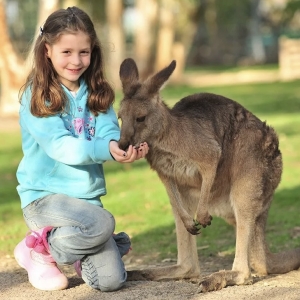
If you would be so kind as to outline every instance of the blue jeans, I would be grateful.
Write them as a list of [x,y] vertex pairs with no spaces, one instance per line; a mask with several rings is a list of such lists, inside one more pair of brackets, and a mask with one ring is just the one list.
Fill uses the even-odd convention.
[[115,220],[111,213],[99,206],[91,204],[84,200],[74,198],[61,194],[53,194],[37,200],[33,202],[23,209],[23,213],[26,224],[32,230],[40,229],[48,226],[54,227],[48,235],[48,243],[50,248],[50,252],[54,259],[59,264],[72,264],[76,261],[81,260],[82,268],[82,277],[85,282],[93,288],[103,291],[113,291],[122,287],[126,280],[127,276],[120,252],[116,243],[113,237],[113,233],[115,228]]

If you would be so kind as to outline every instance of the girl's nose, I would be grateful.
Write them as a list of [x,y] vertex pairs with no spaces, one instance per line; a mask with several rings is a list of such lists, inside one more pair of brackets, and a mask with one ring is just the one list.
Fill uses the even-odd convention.
[[72,56],[71,63],[74,65],[80,65],[81,64],[81,60],[80,55],[73,54],[75,55]]

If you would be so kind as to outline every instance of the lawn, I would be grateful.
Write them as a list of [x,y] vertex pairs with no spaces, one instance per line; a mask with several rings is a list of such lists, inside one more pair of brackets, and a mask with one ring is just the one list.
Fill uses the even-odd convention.
[[[162,93],[164,99],[170,107],[179,99],[190,94],[200,92],[210,92],[223,95],[239,102],[273,127],[278,132],[284,165],[282,180],[276,192],[269,216],[267,231],[267,239],[272,250],[277,251],[299,246],[300,240],[296,233],[296,229],[300,227],[299,215],[300,189],[300,88],[299,81],[262,84],[251,84],[234,86],[202,88],[194,88],[183,86],[167,86]],[[115,162],[109,162],[105,164],[106,177],[108,193],[102,200],[106,208],[114,214],[117,222],[116,231],[127,231],[132,238],[134,252],[137,256],[144,255],[150,260],[159,261],[165,258],[176,258],[176,239],[173,218],[167,195],[155,172],[150,169],[145,160],[141,160],[129,165],[122,165]],[[15,244],[23,237],[27,230],[23,220],[16,188],[15,172],[22,155],[20,143],[20,136],[18,132],[0,132],[1,141],[0,148],[0,225],[1,229],[0,238],[0,254],[6,254],[11,255]],[[232,228],[219,218],[214,218],[212,225],[203,230],[198,239],[198,245],[202,256],[216,255],[220,252],[231,254],[234,250],[234,232]]]

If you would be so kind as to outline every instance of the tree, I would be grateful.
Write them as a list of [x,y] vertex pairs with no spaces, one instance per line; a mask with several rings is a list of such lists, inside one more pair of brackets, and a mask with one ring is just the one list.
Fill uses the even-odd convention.
[[164,1],[154,0],[147,0],[147,6],[144,0],[135,0],[136,20],[134,35],[134,56],[139,66],[140,73],[145,76],[168,65],[174,58],[177,62],[177,67],[172,77],[173,80],[179,80],[185,66],[186,58],[188,52],[196,29],[196,25],[192,16],[198,5],[198,1],[188,0],[168,0]]
[[261,63],[265,62],[266,57],[265,50],[263,43],[261,31],[261,20],[260,11],[259,7],[261,2],[260,0],[251,0],[251,15],[249,33],[251,44],[253,61],[256,63]]
[[125,52],[125,41],[122,23],[123,9],[123,0],[106,0],[106,10],[108,35],[109,41],[112,46],[111,50],[108,54],[108,63],[107,65],[109,70],[108,75],[114,86],[119,89],[121,84],[119,78],[119,74],[118,70],[123,60],[125,55],[124,50]]
[[[1,43],[0,52],[1,93],[0,104],[0,116],[17,116],[19,108],[18,98],[19,90],[24,83],[30,67],[31,67],[31,61],[32,57],[30,53],[24,60],[15,49],[10,38],[7,23],[5,4],[6,4],[4,0],[0,0],[0,45]],[[39,31],[39,27],[45,20],[48,15],[58,8],[58,4],[59,0],[39,0],[39,14],[36,35]]]
[[140,71],[142,77],[146,76],[153,72],[153,64],[155,49],[155,40],[157,28],[158,18],[158,4],[156,0],[148,0],[146,6],[144,0],[135,0],[135,10],[136,22],[137,26],[134,26],[134,33],[133,31],[134,42],[133,46],[134,56]]
[[24,82],[25,76],[25,63],[15,51],[12,44],[8,33],[5,10],[4,1],[0,0],[0,44],[2,45],[0,48],[0,56],[1,88],[0,115],[16,115],[18,108],[18,93],[19,89]]

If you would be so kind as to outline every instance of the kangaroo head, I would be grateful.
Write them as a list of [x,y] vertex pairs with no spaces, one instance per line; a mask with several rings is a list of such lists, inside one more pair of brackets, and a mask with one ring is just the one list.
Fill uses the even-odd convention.
[[176,66],[176,62],[172,61],[170,65],[147,79],[143,82],[139,80],[139,76],[138,69],[134,60],[129,58],[124,60],[120,67],[120,77],[122,84],[124,97],[121,102],[118,117],[122,120],[121,131],[121,137],[119,143],[119,147],[125,150],[130,144],[136,146],[145,141],[150,145],[154,139],[156,139],[160,133],[166,120],[165,115],[168,109],[161,99],[159,92],[163,85],[169,78]]

